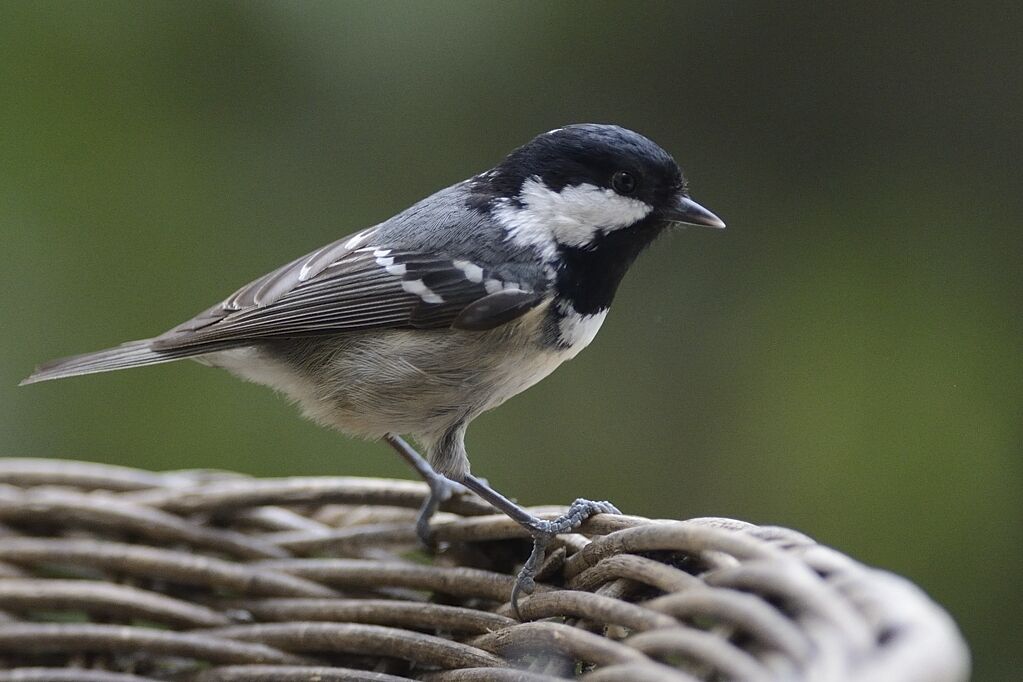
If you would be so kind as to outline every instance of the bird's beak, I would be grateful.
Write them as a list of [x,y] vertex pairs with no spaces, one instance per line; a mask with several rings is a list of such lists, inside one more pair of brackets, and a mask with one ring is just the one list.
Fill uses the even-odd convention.
[[665,218],[669,221],[679,224],[710,227],[720,229],[725,227],[725,223],[717,216],[691,199],[679,195],[674,206],[665,212]]

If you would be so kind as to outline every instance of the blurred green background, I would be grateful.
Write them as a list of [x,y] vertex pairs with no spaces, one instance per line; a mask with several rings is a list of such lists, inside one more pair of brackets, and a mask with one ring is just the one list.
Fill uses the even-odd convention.
[[153,468],[224,467],[265,475],[332,473],[410,477],[410,472],[382,445],[352,441],[308,424],[271,392],[188,362],[19,389],[14,386],[38,361],[160,333],[282,262],[393,214],[418,198],[484,168],[537,133],[573,121],[615,122],[643,132],[676,155],[691,178],[694,197],[729,222],[725,232],[689,230],[663,239],[635,265],[600,336],[590,349],[536,388],[476,422],[468,440],[476,472],[525,503],[561,503],[580,495],[612,499],[626,512],[659,517],[728,516],[795,527],[859,559],[906,575],[954,613],[975,653],[976,680],[1018,680],[1023,662],[1023,526],[1021,256],[1023,117],[1023,23],[1017,3],[827,6],[817,3],[536,4],[11,2],[0,5],[0,307],[0,455],[80,458]]

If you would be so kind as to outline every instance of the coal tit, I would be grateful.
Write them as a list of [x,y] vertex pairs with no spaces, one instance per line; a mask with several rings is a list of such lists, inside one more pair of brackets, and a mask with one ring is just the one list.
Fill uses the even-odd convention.
[[[190,358],[273,388],[295,401],[307,416],[323,425],[366,438],[384,439],[418,470],[432,492],[420,511],[417,529],[423,541],[429,540],[429,518],[459,482],[523,525],[534,538],[534,548],[512,592],[527,591],[554,535],[572,530],[594,513],[617,512],[609,503],[577,500],[565,516],[549,521],[536,517],[471,474],[464,443],[465,430],[473,419],[536,383],[590,344],[603,322],[622,277],[639,253],[671,224],[725,227],[720,219],[690,199],[681,170],[670,155],[646,137],[614,125],[577,124],[546,132],[514,151],[492,169],[437,192],[391,218],[325,246],[255,280],[220,303],[157,337],[43,364],[22,384]],[[400,435],[409,435],[425,450],[425,461]]]

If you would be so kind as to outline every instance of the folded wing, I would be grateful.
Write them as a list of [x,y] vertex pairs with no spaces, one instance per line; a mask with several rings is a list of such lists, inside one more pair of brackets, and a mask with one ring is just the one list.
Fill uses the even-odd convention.
[[453,326],[482,331],[503,324],[528,311],[544,299],[546,284],[534,273],[504,264],[500,276],[485,265],[406,249],[390,249],[372,246],[373,227],[306,255],[248,284],[217,305],[157,337],[130,343],[114,348],[45,363],[22,383],[27,383],[166,362],[269,339],[383,328],[423,329]]

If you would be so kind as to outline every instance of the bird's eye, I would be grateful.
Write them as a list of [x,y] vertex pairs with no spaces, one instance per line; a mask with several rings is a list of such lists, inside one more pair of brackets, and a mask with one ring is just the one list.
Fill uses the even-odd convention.
[[636,188],[636,179],[632,174],[626,171],[617,171],[612,178],[612,187],[617,192],[624,195],[631,194]]

